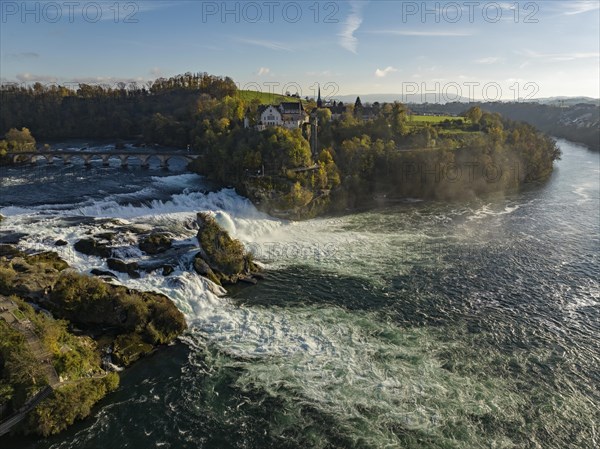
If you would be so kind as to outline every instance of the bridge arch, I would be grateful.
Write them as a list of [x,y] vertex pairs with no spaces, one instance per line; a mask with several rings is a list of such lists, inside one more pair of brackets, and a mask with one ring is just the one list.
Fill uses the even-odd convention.
[[159,162],[162,168],[168,168],[170,160],[178,158],[188,163],[196,159],[198,155],[172,153],[133,153],[81,152],[49,151],[35,153],[31,152],[25,153],[8,153],[7,155],[13,163],[36,163],[40,160],[45,161],[49,164],[53,164],[55,158],[61,159],[64,165],[70,164],[74,158],[79,158],[87,167],[95,160],[101,160],[104,166],[108,166],[111,158],[116,158],[120,160],[122,166],[127,166],[131,158],[139,160],[142,167],[148,167],[153,158]]

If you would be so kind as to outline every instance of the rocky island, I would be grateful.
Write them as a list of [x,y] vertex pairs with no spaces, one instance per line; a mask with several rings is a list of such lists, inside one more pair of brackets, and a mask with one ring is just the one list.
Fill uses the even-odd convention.
[[[231,78],[199,73],[188,73],[165,79],[156,79],[149,91],[135,87],[128,91],[82,85],[80,89],[47,89],[40,85],[33,89],[5,86],[6,99],[0,109],[0,131],[6,132],[4,141],[0,141],[0,165],[19,161],[18,153],[36,151],[36,139],[49,140],[85,138],[113,139],[115,149],[128,140],[141,147],[160,146],[183,149],[195,157],[189,168],[219,185],[233,187],[261,210],[278,217],[297,220],[350,210],[370,208],[403,198],[450,200],[472,198],[494,192],[516,190],[526,183],[547,178],[560,154],[555,142],[530,125],[510,120],[493,111],[490,105],[458,104],[450,116],[428,115],[400,102],[363,104],[358,96],[354,104],[278,95],[262,96],[256,92],[239,90]],[[22,106],[34,104],[40,98],[50,110]],[[106,126],[97,127],[98,117],[102,117]],[[35,129],[23,128],[30,123],[36,123]]]
[[[47,436],[61,431],[78,419],[86,418],[95,403],[119,386],[119,371],[152,352],[160,346],[172,343],[185,331],[187,326],[183,315],[168,297],[159,293],[138,291],[110,283],[117,276],[111,271],[93,270],[98,277],[77,273],[54,252],[28,254],[11,245],[0,245],[0,412],[3,425],[13,419],[22,418],[22,422],[11,428],[12,432]],[[220,285],[230,285],[239,282],[255,283],[260,270],[242,244],[229,236],[209,214],[199,213],[197,217],[199,250],[190,269]],[[105,258],[109,268],[136,278],[142,275],[137,264],[114,258],[110,242],[115,240],[117,233],[102,233],[79,241],[73,246],[77,251]],[[146,254],[159,254],[171,248],[172,239],[164,233],[151,233],[140,237],[139,246]]]

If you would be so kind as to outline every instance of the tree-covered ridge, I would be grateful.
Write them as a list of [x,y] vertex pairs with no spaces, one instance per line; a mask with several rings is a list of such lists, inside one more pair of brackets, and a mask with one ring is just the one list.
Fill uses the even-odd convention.
[[358,98],[354,105],[346,105],[332,121],[332,108],[318,108],[314,101],[306,101],[304,106],[319,126],[307,125],[293,130],[277,127],[260,132],[244,126],[244,117],[256,117],[262,99],[239,95],[232,79],[188,74],[169,79],[160,79],[143,88],[122,86],[116,89],[82,85],[76,90],[57,87],[4,88],[0,130],[16,136],[16,129],[26,127],[40,140],[75,138],[134,138],[140,142],[190,149],[201,156],[193,165],[193,169],[223,184],[234,186],[264,209],[272,213],[295,217],[312,216],[334,208],[342,209],[368,204],[374,197],[395,198],[406,196],[430,198],[452,198],[517,187],[524,182],[543,178],[551,172],[553,162],[560,154],[554,143],[529,125],[510,121],[476,107],[462,112],[462,117],[450,117],[439,120],[418,118],[402,103],[364,104]]
[[220,128],[217,133],[200,134],[196,143],[204,157],[195,164],[198,171],[221,182],[234,185],[269,212],[297,218],[316,215],[326,210],[368,206],[376,197],[389,198],[412,197],[450,199],[481,194],[492,191],[514,189],[524,182],[545,178],[552,170],[553,162],[561,155],[554,142],[529,125],[504,119],[500,115],[486,112],[477,107],[464,111],[463,116],[441,120],[415,120],[406,106],[399,103],[370,105],[367,118],[362,106],[357,100],[357,105],[349,107],[339,119],[331,121],[331,111],[325,108],[312,111],[318,122],[318,147],[311,150],[308,143],[315,128],[292,131],[274,127],[261,132],[240,127]]
[[[600,151],[600,107],[596,104],[589,104],[583,103],[567,105],[553,104],[543,104],[532,102],[491,102],[478,105],[489,112],[497,112],[510,119],[528,123],[553,136],[584,144],[593,150]],[[462,103],[448,103],[446,104],[434,104],[416,105],[412,108],[421,112],[425,111],[450,114],[457,114],[464,110],[466,106]]]
[[188,144],[195,104],[200,94],[219,99],[228,95],[235,96],[237,91],[235,83],[229,78],[200,73],[196,74],[188,73],[166,79],[160,78],[144,85],[119,83],[116,87],[98,85],[80,84],[75,88],[57,85],[45,86],[39,83],[27,87],[5,84],[0,91],[0,134],[4,134],[12,128],[28,127],[37,138],[44,141],[77,138],[116,139],[130,139],[145,135],[151,123],[153,128],[159,125],[165,127],[165,132],[173,143],[184,147]]

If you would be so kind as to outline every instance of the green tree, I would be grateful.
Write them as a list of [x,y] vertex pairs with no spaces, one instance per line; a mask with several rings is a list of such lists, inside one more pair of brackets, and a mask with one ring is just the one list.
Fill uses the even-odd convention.
[[362,112],[363,106],[360,97],[357,97],[357,98],[354,105],[354,113],[355,117],[359,117],[359,119]]
[[0,157],[2,157],[6,155],[8,148],[8,144],[6,140],[0,140]]
[[7,143],[8,150],[13,151],[25,152],[26,151],[33,151],[36,149],[35,145],[36,141],[32,135],[28,128],[23,127],[20,131],[16,128],[12,128],[7,132],[5,136]]
[[483,115],[483,113],[480,107],[478,106],[474,106],[469,109],[465,114],[466,118],[470,120],[473,124],[479,124],[480,121]]

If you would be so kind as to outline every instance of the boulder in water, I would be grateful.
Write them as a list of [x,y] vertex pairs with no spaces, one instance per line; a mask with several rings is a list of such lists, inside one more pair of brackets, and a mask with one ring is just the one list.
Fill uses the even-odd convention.
[[139,269],[139,265],[135,262],[127,263],[120,259],[113,258],[109,258],[107,261],[107,266],[112,270],[128,274],[132,278],[140,278],[140,274],[137,270]]
[[194,259],[193,266],[195,271],[200,275],[206,278],[219,285],[221,285],[221,281],[215,274],[211,268],[208,264],[203,258],[202,253],[197,253]]
[[220,285],[236,284],[241,278],[252,278],[252,273],[260,270],[252,260],[252,255],[246,251],[243,245],[239,240],[231,238],[228,232],[222,228],[214,217],[206,213],[197,213],[197,221],[199,229],[197,235],[202,251],[196,255],[194,262],[194,268],[200,274],[212,280],[217,279],[216,283]]
[[112,251],[106,244],[98,242],[98,241],[92,238],[86,238],[78,241],[74,244],[74,248],[79,252],[88,255],[106,258],[111,257]]
[[60,247],[68,245],[68,242],[64,240],[60,239],[54,243],[55,246],[59,246]]
[[100,277],[108,277],[116,279],[118,278],[115,274],[110,271],[103,270],[97,269],[92,269],[90,272],[92,275]]
[[20,256],[24,254],[14,246],[9,244],[4,244],[0,243],[0,257],[4,257],[8,259],[12,259],[12,258]]
[[169,265],[164,265],[162,271],[162,275],[164,276],[168,276],[172,274],[175,270],[173,266]]
[[171,248],[173,241],[171,237],[166,234],[162,233],[156,233],[148,236],[142,239],[139,244],[139,249],[147,254],[151,255],[155,255],[166,251]]
[[101,233],[98,233],[94,235],[94,237],[100,239],[105,240],[109,242],[113,242],[117,235],[115,232],[105,232]]

